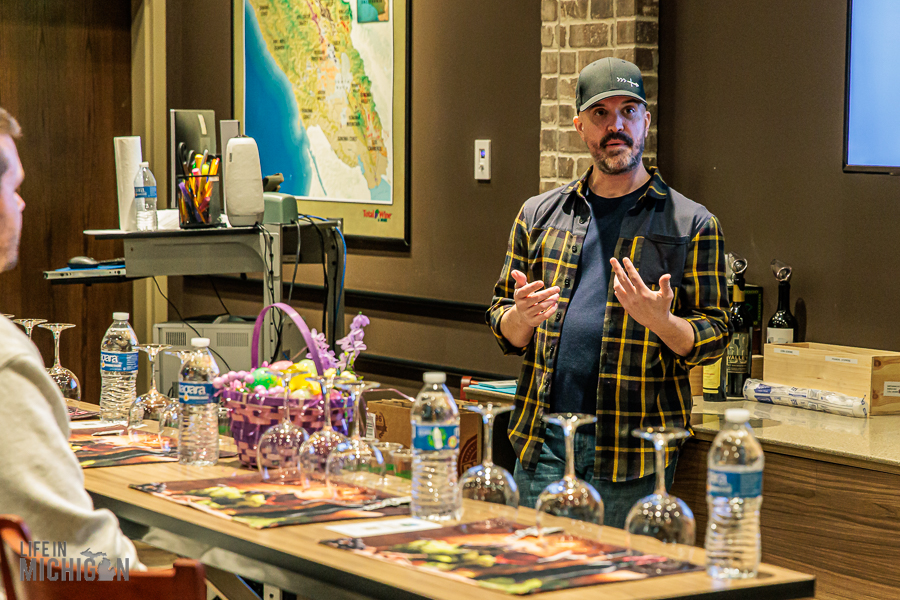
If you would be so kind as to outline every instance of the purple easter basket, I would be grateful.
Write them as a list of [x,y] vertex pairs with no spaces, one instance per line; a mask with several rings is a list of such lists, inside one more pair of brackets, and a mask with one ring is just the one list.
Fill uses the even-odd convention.
[[[240,461],[247,466],[256,467],[257,443],[265,431],[279,422],[283,411],[284,396],[271,396],[267,394],[243,393],[232,390],[222,390],[221,394],[230,416],[231,432],[238,450]],[[318,373],[324,373],[317,349],[309,330],[302,318],[288,304],[276,303],[265,308],[258,316],[254,328],[251,353],[251,364],[254,369],[259,367],[259,339],[265,314],[269,309],[276,307],[283,311],[295,324],[306,342]],[[321,408],[321,395],[308,399],[290,401],[292,423],[312,434],[325,426]],[[331,392],[330,403],[332,427],[347,436],[350,409],[345,406],[344,400],[338,392]]]

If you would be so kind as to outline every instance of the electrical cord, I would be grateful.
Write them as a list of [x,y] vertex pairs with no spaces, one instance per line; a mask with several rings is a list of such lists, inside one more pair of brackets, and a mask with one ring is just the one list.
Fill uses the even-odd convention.
[[[300,247],[301,249],[300,240],[300,225],[299,221],[294,221],[297,231],[297,247],[293,273],[286,304],[290,306],[295,285],[296,278],[300,261]],[[292,358],[285,353],[282,353],[282,334],[284,323],[283,319],[281,325],[278,329],[277,338],[277,343],[275,349],[274,356],[278,356],[279,354],[283,354],[284,358],[289,360]]]
[[[333,332],[337,330],[338,315],[340,314],[344,285],[344,280],[346,272],[347,254],[347,244],[340,227],[334,227],[332,231],[336,231],[340,238],[343,248],[343,269],[341,273],[341,277],[335,300],[335,307],[333,317]],[[311,215],[303,215],[301,216],[314,225],[316,224],[311,219],[317,219],[321,221],[328,221],[328,219],[319,216]],[[328,294],[328,287],[326,283],[325,289],[326,299]],[[324,256],[325,252],[323,244],[323,261],[325,260]]]
[[[319,226],[310,215],[299,215],[299,218],[309,222],[315,229],[319,237],[322,257],[323,277],[323,284],[327,307],[327,301],[329,290],[329,284],[327,270],[327,253],[324,235]],[[327,336],[328,327],[327,326],[327,310],[323,309],[322,324],[322,332]]]
[[[265,286],[269,293],[269,298],[275,299],[274,274],[274,239],[271,233],[267,229],[257,222],[256,227],[263,235],[265,246],[265,252],[263,258],[266,271]],[[270,363],[276,362],[279,350],[281,346],[281,334],[283,326],[283,316],[279,313],[277,322],[275,323],[276,333],[276,340],[275,351],[270,359]]]
[[[186,325],[197,334],[197,337],[203,337],[197,329],[193,327],[190,323],[186,321],[178,309],[174,304],[162,291],[156,277],[152,277],[153,280],[160,295],[166,300],[168,304],[176,313],[180,321]],[[227,370],[231,371],[232,369],[222,355],[220,354],[210,346],[209,350],[215,354],[222,362]]]
[[220,303],[227,314],[231,317],[231,313],[225,304],[218,290],[214,280],[212,276],[209,276],[208,278]]

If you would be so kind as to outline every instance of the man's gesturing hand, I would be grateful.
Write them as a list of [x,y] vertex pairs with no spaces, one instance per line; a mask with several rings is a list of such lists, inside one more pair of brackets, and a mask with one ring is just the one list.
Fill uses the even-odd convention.
[[615,276],[614,285],[614,290],[616,297],[629,315],[639,323],[658,334],[666,327],[670,316],[670,310],[674,295],[670,285],[671,274],[664,274],[659,281],[659,291],[652,291],[646,285],[632,263],[628,258],[623,258],[621,265],[614,257],[610,261]]
[[522,323],[532,328],[536,327],[555,313],[558,306],[560,288],[556,286],[542,290],[544,283],[539,280],[528,284],[526,275],[520,271],[514,269],[511,274],[515,281],[514,299],[516,311]]

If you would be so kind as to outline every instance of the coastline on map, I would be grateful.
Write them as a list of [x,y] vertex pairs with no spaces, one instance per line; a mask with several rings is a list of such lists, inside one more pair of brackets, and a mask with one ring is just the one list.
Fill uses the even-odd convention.
[[[281,187],[282,192],[299,196],[308,196],[311,185],[311,178],[315,176],[309,153],[309,140],[301,122],[291,83],[280,69],[268,50],[252,6],[245,0],[245,122],[244,133],[256,140],[260,150],[260,158],[263,177],[280,172],[284,174],[285,180]],[[253,102],[248,101],[252,93]]]

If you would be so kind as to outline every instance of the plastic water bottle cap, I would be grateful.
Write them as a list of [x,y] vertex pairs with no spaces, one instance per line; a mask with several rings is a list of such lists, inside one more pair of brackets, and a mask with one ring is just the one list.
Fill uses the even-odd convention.
[[446,373],[442,372],[425,372],[423,375],[423,379],[425,383],[434,384],[441,383],[441,384],[446,382]]
[[732,408],[725,411],[725,420],[729,423],[746,423],[750,417],[750,412],[746,409]]
[[118,321],[126,321],[130,318],[130,314],[126,312],[114,312],[113,315],[113,320]]
[[210,344],[209,338],[191,338],[191,344],[193,347],[202,348],[208,347]]
[[140,163],[140,167],[145,167],[149,168],[149,162],[145,161]]

